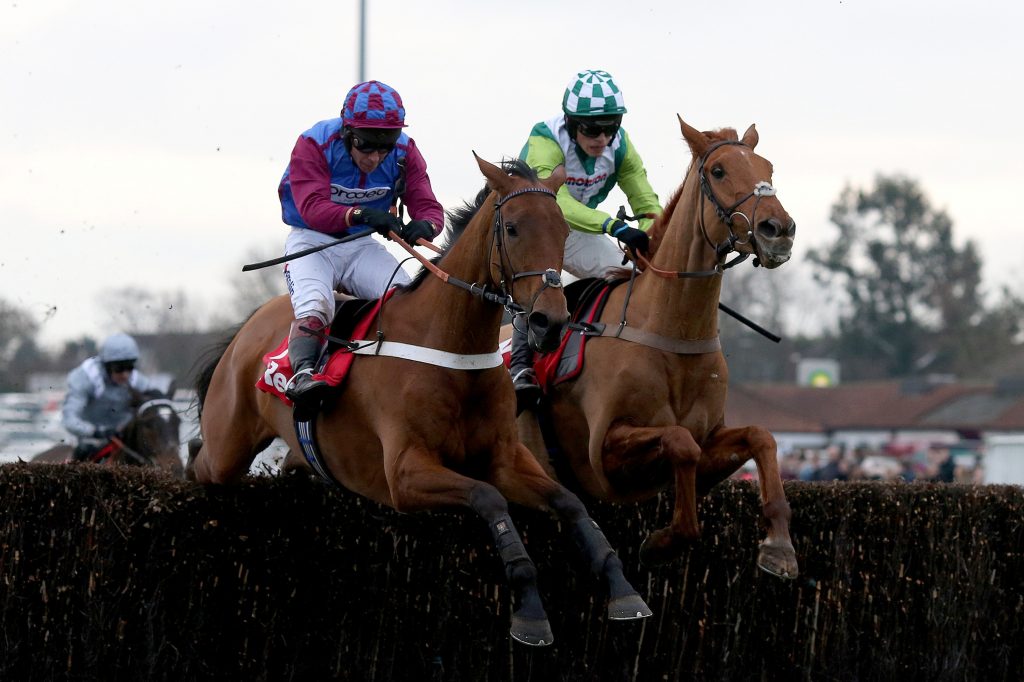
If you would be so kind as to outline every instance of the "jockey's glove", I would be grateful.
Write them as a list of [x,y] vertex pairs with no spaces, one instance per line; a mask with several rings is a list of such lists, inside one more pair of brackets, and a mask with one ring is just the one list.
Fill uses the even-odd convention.
[[386,237],[390,231],[400,232],[402,229],[401,221],[395,216],[386,210],[370,208],[362,208],[353,212],[353,223],[366,225]]
[[415,245],[418,239],[422,238],[430,242],[434,238],[435,233],[433,224],[425,220],[412,220],[400,230],[399,236],[410,245]]
[[610,234],[621,242],[633,252],[647,253],[649,245],[649,237],[645,231],[629,226],[621,220],[615,220],[608,230]]
[[113,437],[117,435],[117,430],[110,427],[97,426],[94,432],[93,437],[96,439],[104,441],[109,441]]

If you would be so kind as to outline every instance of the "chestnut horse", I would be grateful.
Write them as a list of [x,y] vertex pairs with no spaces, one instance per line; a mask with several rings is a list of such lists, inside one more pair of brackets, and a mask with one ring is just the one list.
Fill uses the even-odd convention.
[[[509,516],[507,501],[555,512],[568,526],[592,570],[605,578],[610,593],[609,618],[630,619],[651,615],[649,609],[625,578],[617,556],[578,498],[550,478],[516,436],[516,398],[497,350],[503,303],[528,325],[531,345],[540,350],[552,350],[569,315],[558,275],[568,228],[553,197],[565,178],[563,169],[542,182],[521,162],[508,162],[503,170],[478,158],[477,162],[488,183],[474,204],[452,214],[452,237],[443,254],[410,285],[389,297],[376,321],[387,342],[409,344],[458,357],[491,358],[485,368],[457,369],[386,355],[357,355],[343,384],[325,400],[316,421],[319,448],[330,477],[360,495],[405,512],[457,507],[470,508],[486,521],[514,592],[511,636],[529,645],[549,645],[553,638],[538,591],[536,570]],[[265,370],[262,357],[287,335],[293,312],[287,296],[280,296],[257,310],[198,379],[202,442],[190,446],[189,474],[201,482],[232,482],[245,475],[255,455],[279,435],[295,453],[301,452],[290,406],[253,387]]]
[[[181,457],[180,429],[181,421],[180,416],[168,396],[159,391],[133,392],[132,406],[135,411],[133,416],[114,438],[97,453],[99,463],[106,465],[118,465],[123,464],[155,467],[181,479],[184,474]],[[71,462],[74,447],[68,444],[58,444],[34,456],[31,461],[35,463],[60,463]]]
[[[752,457],[758,468],[763,511],[770,528],[759,550],[758,565],[767,572],[792,579],[799,571],[789,532],[790,511],[779,475],[775,439],[760,426],[726,427],[724,420],[729,371],[718,341],[718,307],[723,270],[744,257],[756,255],[755,263],[771,270],[790,259],[796,225],[774,193],[771,163],[753,152],[759,136],[752,124],[740,140],[733,129],[702,133],[678,119],[694,159],[682,184],[650,229],[650,260],[642,259],[643,273],[612,291],[600,317],[604,335],[588,338],[583,369],[576,379],[553,385],[546,400],[546,431],[582,489],[598,499],[627,503],[653,497],[667,486],[674,485],[675,505],[670,525],[652,533],[643,543],[641,557],[647,564],[657,564],[678,556],[686,542],[700,537],[696,501]],[[552,472],[534,413],[524,412],[520,419],[521,437]],[[745,253],[726,262],[729,252]]]

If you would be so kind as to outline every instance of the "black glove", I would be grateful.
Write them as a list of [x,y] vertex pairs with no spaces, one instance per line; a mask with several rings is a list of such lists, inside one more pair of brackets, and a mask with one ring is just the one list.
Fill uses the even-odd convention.
[[649,246],[649,237],[646,232],[639,229],[628,226],[624,221],[616,220],[609,229],[609,233],[624,244],[629,249],[635,253],[639,252],[646,253]]
[[382,235],[387,236],[390,231],[400,232],[402,228],[401,221],[395,216],[388,211],[379,209],[367,208],[357,210],[352,216],[354,224],[362,224],[370,227]]
[[98,440],[109,441],[113,437],[117,435],[117,430],[109,427],[96,427],[93,437]]
[[403,227],[399,233],[400,237],[410,245],[415,245],[418,239],[422,238],[430,242],[434,238],[435,234],[433,226],[429,221],[423,220],[413,220]]

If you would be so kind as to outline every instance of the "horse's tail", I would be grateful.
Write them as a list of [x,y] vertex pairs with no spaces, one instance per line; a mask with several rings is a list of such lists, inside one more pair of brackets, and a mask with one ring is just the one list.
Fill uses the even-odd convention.
[[224,355],[228,347],[240,330],[248,320],[248,318],[233,329],[222,339],[212,344],[205,349],[194,364],[191,373],[193,378],[192,383],[195,390],[195,403],[197,407],[197,414],[201,417],[206,397],[210,387],[215,369]]

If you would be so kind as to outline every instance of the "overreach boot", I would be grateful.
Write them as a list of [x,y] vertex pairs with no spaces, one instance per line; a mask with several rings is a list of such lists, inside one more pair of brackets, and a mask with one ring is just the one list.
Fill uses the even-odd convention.
[[315,413],[330,387],[325,381],[312,379],[320,355],[322,344],[319,338],[301,329],[302,325],[318,331],[324,326],[319,319],[306,317],[292,322],[288,345],[288,354],[294,375],[285,390],[285,395],[293,402],[297,415],[303,418]]
[[510,372],[517,399],[517,415],[525,409],[532,409],[536,407],[542,392],[533,369],[534,353],[529,344],[527,331],[518,329],[513,325],[510,354]]

